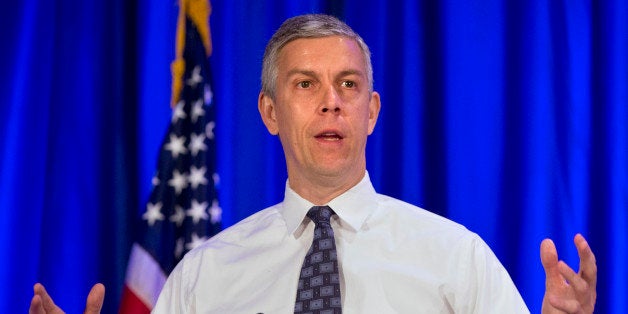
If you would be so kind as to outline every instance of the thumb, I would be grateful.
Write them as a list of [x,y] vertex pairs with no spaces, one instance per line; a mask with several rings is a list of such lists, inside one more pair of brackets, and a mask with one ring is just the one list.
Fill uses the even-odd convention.
[[551,239],[545,239],[541,242],[540,251],[540,256],[542,264],[545,270],[546,274],[553,268],[558,265],[558,258],[557,251],[555,245]]
[[34,314],[45,313],[44,307],[43,306],[43,302],[40,296],[36,294],[35,294],[31,300],[31,302],[29,310],[29,314]]
[[104,300],[105,294],[105,288],[103,284],[98,283],[93,286],[88,295],[84,312],[84,314],[99,314],[102,308]]
[[541,242],[540,249],[540,256],[543,267],[545,272],[546,278],[545,277],[546,295],[553,287],[557,287],[561,281],[561,276],[558,270],[558,258],[557,251],[555,245],[553,241],[549,239],[546,239]]

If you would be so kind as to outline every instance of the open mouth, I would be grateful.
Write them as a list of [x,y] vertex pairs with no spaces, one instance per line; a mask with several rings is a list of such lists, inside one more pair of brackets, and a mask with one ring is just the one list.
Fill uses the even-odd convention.
[[344,137],[340,134],[336,132],[330,131],[325,131],[327,132],[322,132],[316,135],[315,138],[322,140],[332,141],[336,141],[344,139],[342,138]]

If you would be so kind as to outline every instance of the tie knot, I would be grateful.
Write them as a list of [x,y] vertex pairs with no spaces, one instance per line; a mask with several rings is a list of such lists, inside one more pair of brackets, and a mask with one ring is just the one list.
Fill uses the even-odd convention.
[[328,206],[314,206],[308,211],[307,215],[317,226],[320,224],[330,224],[330,217],[335,214],[333,210]]

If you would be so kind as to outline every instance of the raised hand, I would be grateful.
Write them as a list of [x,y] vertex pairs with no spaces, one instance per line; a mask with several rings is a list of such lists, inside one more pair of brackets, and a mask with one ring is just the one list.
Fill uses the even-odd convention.
[[[33,286],[34,295],[30,303],[29,314],[60,314],[65,312],[57,306],[42,284],[38,283]],[[104,301],[105,289],[104,285],[98,283],[93,286],[88,295],[84,312],[86,314],[96,314],[100,313]]]
[[540,251],[541,259],[546,275],[546,288],[542,306],[542,313],[546,314],[555,313],[581,313],[588,314],[593,313],[596,300],[597,266],[595,257],[587,242],[582,235],[578,234],[574,237],[574,242],[578,251],[580,262],[578,273],[574,272],[565,262],[558,260],[558,256],[555,245],[549,238],[542,241]]

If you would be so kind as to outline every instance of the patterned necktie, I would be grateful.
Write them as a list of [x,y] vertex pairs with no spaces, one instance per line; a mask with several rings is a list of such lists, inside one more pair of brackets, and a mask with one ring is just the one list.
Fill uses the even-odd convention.
[[330,217],[335,214],[331,208],[327,206],[314,206],[308,211],[307,216],[315,223],[314,238],[311,246],[305,258],[303,263],[299,280],[294,313],[341,313],[341,299],[338,266],[335,242],[333,230],[330,224]]

